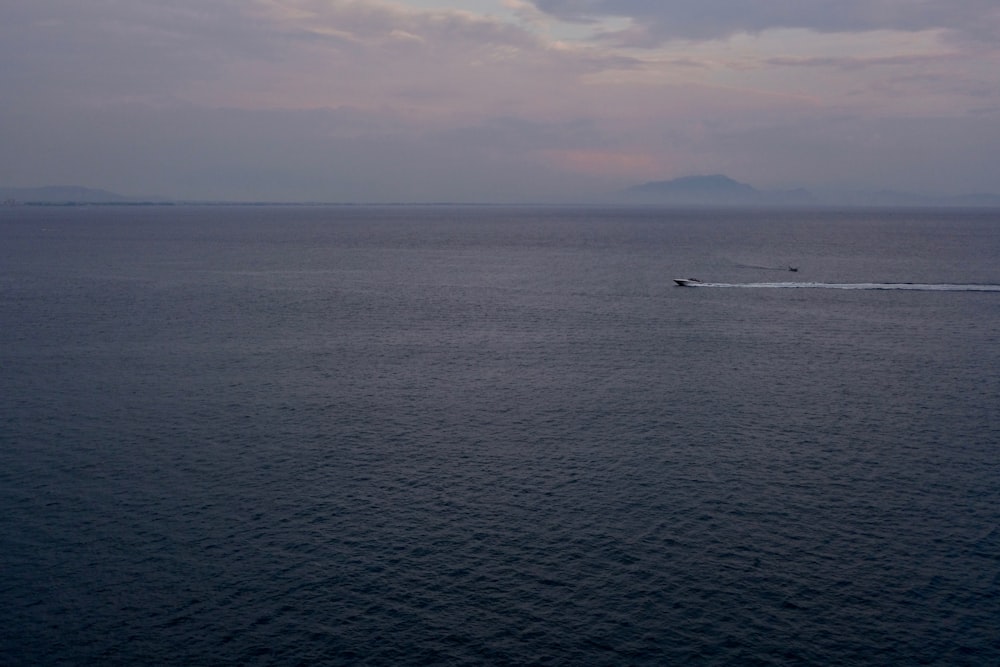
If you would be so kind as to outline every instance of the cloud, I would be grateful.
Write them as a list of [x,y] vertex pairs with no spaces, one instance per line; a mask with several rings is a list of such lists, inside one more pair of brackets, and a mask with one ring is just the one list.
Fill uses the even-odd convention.
[[82,3],[71,0],[35,0],[6,15],[0,26],[0,56],[6,64],[0,71],[0,85],[21,95],[42,98],[100,101],[109,99],[138,98],[151,99],[183,94],[190,82],[215,80],[223,73],[228,63],[271,58],[276,45],[264,38],[259,24],[241,10],[242,3],[233,0],[153,2],[142,0],[110,0]]
[[[406,0],[147,0],[35,0],[8,8],[0,25],[0,88],[6,92],[0,110],[0,171],[11,184],[78,183],[136,193],[184,197],[376,201],[567,199],[643,181],[700,172],[725,172],[754,184],[833,174],[834,167],[861,174],[846,156],[833,162],[827,156],[865,152],[867,144],[838,139],[837,131],[862,136],[880,121],[909,119],[908,131],[894,134],[871,177],[888,181],[892,155],[911,155],[906,146],[928,145],[919,132],[935,127],[977,158],[961,162],[958,149],[939,152],[954,162],[940,177],[975,179],[989,159],[961,124],[996,135],[1000,104],[998,48],[974,38],[975,2],[950,4],[947,12],[909,2],[846,3],[828,11],[823,6],[745,1],[719,14],[720,3],[575,0],[468,2],[460,6],[503,7],[492,14],[440,7],[444,2],[408,4]],[[898,159],[892,177],[918,174],[915,166]],[[590,22],[581,30],[566,25],[569,20]]]
[[363,97],[429,109],[435,106],[453,111],[474,106],[506,111],[562,82],[569,84],[596,72],[634,68],[642,64],[633,57],[585,46],[569,46],[553,42],[521,26],[500,19],[454,10],[414,10],[399,4],[369,0],[362,2],[321,2],[317,0],[287,0],[270,13],[275,26],[288,40],[301,44],[304,49],[288,56],[299,76],[309,79],[311,89],[328,98],[314,100],[313,104],[334,103],[345,92],[356,103]]
[[834,68],[844,70],[859,70],[873,67],[916,66],[932,64],[938,64],[945,60],[958,58],[954,55],[928,54],[918,54],[914,55],[900,55],[876,57],[856,57],[852,56],[832,57],[808,57],[780,56],[763,59],[760,64],[781,67]]
[[48,102],[89,100],[95,104],[129,101],[152,103],[186,102],[224,106],[269,107],[405,106],[425,112],[448,113],[475,107],[510,110],[561,82],[566,86],[592,73],[640,66],[636,58],[588,46],[560,44],[507,20],[455,10],[416,10],[403,4],[376,0],[257,0],[249,3],[232,0],[156,2],[149,0],[105,0],[99,4],[60,0],[35,0],[29,8],[19,8],[0,27],[0,55],[6,64],[0,71],[0,86],[21,96]]
[[[177,0],[167,4],[144,0],[105,0],[95,4],[70,0],[37,0],[14,9],[0,27],[0,85],[11,105],[110,104],[137,102],[153,105],[190,104],[228,108],[340,108],[388,109],[434,121],[520,115],[539,119],[578,114],[623,115],[622,107],[659,100],[645,112],[670,115],[676,107],[689,106],[687,89],[713,87],[730,93],[720,104],[737,111],[745,98],[822,99],[822,86],[796,78],[790,70],[809,68],[856,72],[893,69],[894,77],[928,67],[945,67],[984,91],[995,81],[1000,52],[993,47],[944,44],[933,30],[911,33],[892,32],[819,34],[808,30],[777,30],[779,25],[802,25],[818,31],[887,25],[925,27],[973,21],[971,7],[997,12],[971,0],[938,11],[924,3],[883,0],[838,4],[794,3],[783,12],[781,1],[743,2],[722,13],[716,0],[663,3],[634,0],[536,0],[534,11],[526,0],[507,0],[511,11],[532,18],[531,22],[450,9],[418,9],[386,0]],[[567,19],[595,21],[611,13],[627,16],[662,38],[672,31],[686,35],[725,35],[734,31],[771,29],[752,39],[737,34],[724,40],[689,41],[642,52],[605,43],[556,39],[532,26],[541,8]],[[834,81],[828,89],[844,103],[848,83]],[[857,92],[873,81],[858,80],[850,88]]]
[[916,0],[843,0],[836,2],[820,0],[680,0],[670,2],[659,0],[532,0],[540,11],[567,21],[597,21],[610,16],[631,19],[631,28],[604,36],[632,46],[651,46],[673,39],[703,40],[724,38],[739,33],[757,33],[774,29],[802,28],[818,32],[860,32],[882,30],[913,32],[931,30],[948,30],[978,41],[995,41],[1000,38],[1000,9],[994,0],[957,0],[945,3]]

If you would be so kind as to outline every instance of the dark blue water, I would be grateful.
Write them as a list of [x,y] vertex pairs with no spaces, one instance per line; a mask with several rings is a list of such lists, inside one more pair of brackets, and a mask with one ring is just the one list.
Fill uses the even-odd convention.
[[[0,664],[403,664],[590,665],[652,664],[983,665],[1000,663],[1000,293],[985,291],[1000,284],[1000,211],[741,212],[445,207],[225,207],[25,208],[0,209]],[[690,276],[723,286],[752,284],[873,285],[878,289],[690,289],[673,286],[672,278]]]

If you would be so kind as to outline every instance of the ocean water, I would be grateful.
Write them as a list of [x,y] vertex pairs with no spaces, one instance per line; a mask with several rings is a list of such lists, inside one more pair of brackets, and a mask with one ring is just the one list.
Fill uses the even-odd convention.
[[[1000,654],[1000,210],[694,211],[504,207],[14,207],[0,213],[0,665],[166,664],[539,665],[996,665]],[[676,277],[698,277],[712,289],[674,287]]]

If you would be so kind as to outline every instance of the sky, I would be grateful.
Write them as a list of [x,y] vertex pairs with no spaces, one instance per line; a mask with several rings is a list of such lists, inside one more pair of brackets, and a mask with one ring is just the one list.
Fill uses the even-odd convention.
[[83,185],[135,196],[266,201],[576,201],[648,181],[719,172],[760,188],[887,189],[933,194],[1000,192],[1000,3],[993,0],[356,0],[33,0],[0,2],[0,186]]

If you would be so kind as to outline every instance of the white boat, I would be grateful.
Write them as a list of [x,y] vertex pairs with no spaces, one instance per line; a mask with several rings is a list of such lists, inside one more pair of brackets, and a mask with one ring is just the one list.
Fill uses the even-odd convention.
[[690,278],[675,278],[674,281],[678,286],[691,286],[694,284],[700,283],[701,281],[696,279]]

